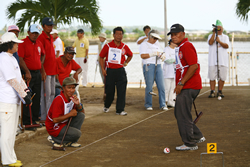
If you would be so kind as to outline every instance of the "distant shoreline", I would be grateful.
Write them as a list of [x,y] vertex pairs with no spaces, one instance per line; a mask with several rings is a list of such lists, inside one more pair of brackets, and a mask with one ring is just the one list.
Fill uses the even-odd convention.
[[[207,41],[207,39],[200,37],[189,37],[188,39],[190,40],[188,41],[195,42],[193,41],[198,42],[203,42]],[[243,42],[248,42],[250,41],[250,37],[244,38],[239,37],[235,37],[234,40],[235,41],[240,42],[238,41]],[[97,45],[99,43],[99,39],[87,39],[89,40],[89,44],[92,45]],[[138,40],[136,39],[123,38],[122,42],[126,43],[129,42],[135,42]],[[67,39],[63,41],[67,43],[67,45],[72,45],[74,43],[74,39]],[[107,41],[111,41],[114,39],[112,38],[108,38]],[[164,39],[163,39],[161,40],[160,41],[160,42],[164,42]],[[230,37],[230,41],[232,40]]]
[[[200,41],[202,42],[207,41],[207,39],[196,37],[189,37],[189,39],[188,37],[189,41],[196,41],[196,42]],[[249,42],[250,41],[250,37],[246,38],[235,37],[234,40],[235,41],[245,42]],[[97,39],[89,39],[89,41],[90,45],[94,45],[98,44],[99,40]],[[135,42],[138,40],[136,39],[126,39],[126,38],[121,41],[126,42]],[[106,39],[109,41],[110,41],[114,39]],[[159,40],[162,42],[164,42],[164,39],[161,39],[163,40]],[[230,37],[230,41],[232,40]]]

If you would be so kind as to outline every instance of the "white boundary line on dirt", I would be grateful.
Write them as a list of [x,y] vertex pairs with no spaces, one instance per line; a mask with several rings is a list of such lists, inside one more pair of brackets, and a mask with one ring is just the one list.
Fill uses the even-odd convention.
[[[51,163],[62,158],[71,154],[87,147],[92,145],[96,143],[112,136],[123,131],[132,127],[145,121],[151,118],[166,112],[172,109],[174,108],[172,108],[166,111],[163,111],[153,115],[140,121],[129,126],[115,132],[109,135],[104,137],[89,144],[84,146],[69,153],[55,159],[40,166],[41,167],[42,167]],[[198,97],[208,92],[210,92],[210,90],[208,90],[204,92],[203,93],[198,95]]]

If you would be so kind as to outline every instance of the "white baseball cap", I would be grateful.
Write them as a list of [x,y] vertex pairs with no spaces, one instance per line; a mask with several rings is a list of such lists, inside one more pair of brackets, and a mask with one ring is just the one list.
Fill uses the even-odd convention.
[[58,34],[58,31],[55,29],[51,29],[53,30],[49,33],[52,34],[56,34],[54,33]]
[[150,33],[150,35],[158,39],[163,39],[156,33]]
[[10,41],[17,43],[23,43],[23,41],[19,40],[16,35],[12,32],[7,32],[3,34],[1,38],[1,42],[2,44],[5,43],[12,42]]

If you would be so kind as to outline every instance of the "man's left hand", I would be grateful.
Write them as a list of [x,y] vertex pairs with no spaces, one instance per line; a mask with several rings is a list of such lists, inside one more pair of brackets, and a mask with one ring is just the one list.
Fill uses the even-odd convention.
[[80,102],[76,95],[75,94],[71,97],[70,98],[74,104],[79,105],[80,103]]

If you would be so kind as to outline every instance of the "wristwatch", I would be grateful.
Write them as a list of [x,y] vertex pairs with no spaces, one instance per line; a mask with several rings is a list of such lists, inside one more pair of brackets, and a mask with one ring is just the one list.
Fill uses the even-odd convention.
[[183,86],[185,85],[181,83],[181,80],[180,82],[179,80],[178,85]]

